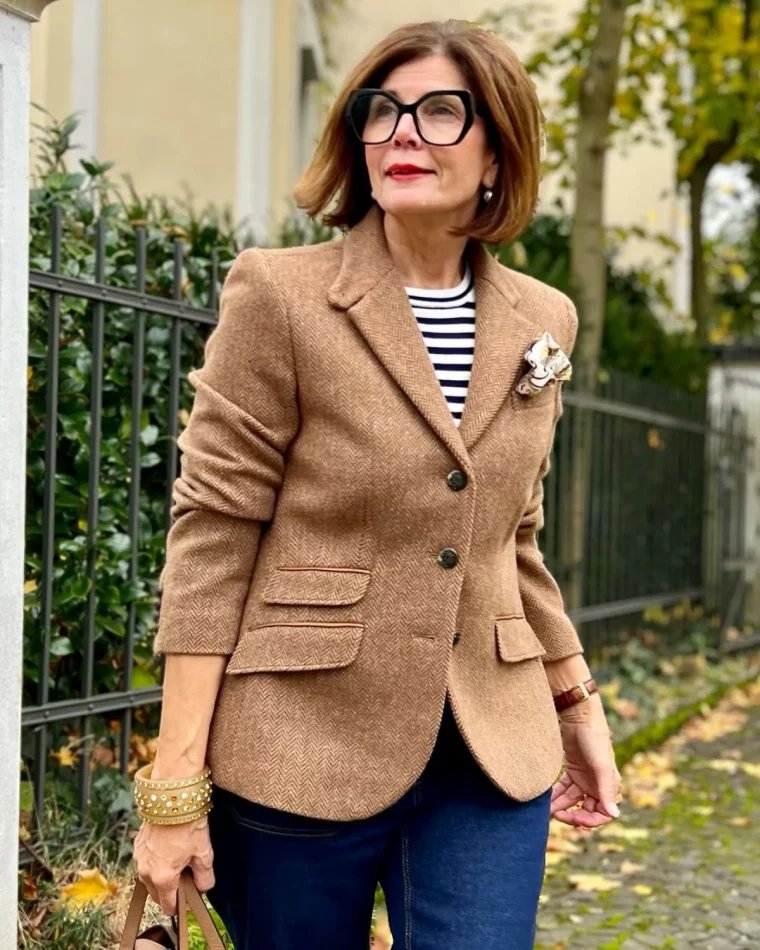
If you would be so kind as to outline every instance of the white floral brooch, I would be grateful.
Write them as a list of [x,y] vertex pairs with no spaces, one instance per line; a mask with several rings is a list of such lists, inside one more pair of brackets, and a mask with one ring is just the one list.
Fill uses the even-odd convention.
[[516,390],[523,395],[530,396],[540,392],[553,382],[561,382],[570,380],[572,375],[572,366],[570,360],[547,330],[538,339],[534,340],[525,352],[525,359],[531,367],[529,371],[523,375],[516,386]]

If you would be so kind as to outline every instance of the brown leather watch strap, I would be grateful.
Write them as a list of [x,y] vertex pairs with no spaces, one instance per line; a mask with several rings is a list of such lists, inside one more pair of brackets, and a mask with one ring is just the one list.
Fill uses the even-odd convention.
[[559,712],[585,700],[593,693],[598,692],[598,688],[593,678],[588,680],[554,696],[555,709]]

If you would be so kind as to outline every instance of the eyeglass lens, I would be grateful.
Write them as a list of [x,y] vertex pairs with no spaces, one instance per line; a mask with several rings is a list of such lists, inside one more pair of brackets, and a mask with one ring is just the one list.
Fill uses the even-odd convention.
[[[466,120],[466,111],[462,99],[457,96],[442,94],[423,99],[416,108],[416,115],[420,133],[429,144],[452,144],[460,136]],[[351,115],[353,124],[364,144],[378,144],[388,141],[393,134],[398,120],[399,109],[394,101],[378,93],[368,93],[356,98],[352,106]]]

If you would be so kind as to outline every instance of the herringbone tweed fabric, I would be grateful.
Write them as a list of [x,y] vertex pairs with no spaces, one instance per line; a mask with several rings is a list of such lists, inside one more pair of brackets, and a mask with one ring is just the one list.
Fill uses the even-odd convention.
[[[563,748],[543,663],[583,651],[535,541],[543,516],[543,483],[561,404],[561,383],[531,398],[515,393],[527,345],[547,329],[569,355],[576,337],[577,317],[570,299],[550,286],[499,265],[478,243],[471,249],[477,304],[475,360],[461,425],[455,425],[386,245],[380,212],[376,208],[341,241],[294,249],[246,250],[236,259],[224,285],[219,323],[208,340],[203,368],[189,375],[197,393],[189,423],[180,437],[182,459],[162,580],[163,602],[154,651],[230,655],[211,728],[208,757],[216,784],[266,805],[326,819],[354,819],[374,814],[397,800],[421,773],[434,745],[447,689],[462,733],[481,767],[505,793],[524,801],[549,788],[561,768]],[[466,472],[469,484],[455,492],[446,480],[453,468]],[[444,547],[457,549],[456,566],[446,568],[437,558]]]

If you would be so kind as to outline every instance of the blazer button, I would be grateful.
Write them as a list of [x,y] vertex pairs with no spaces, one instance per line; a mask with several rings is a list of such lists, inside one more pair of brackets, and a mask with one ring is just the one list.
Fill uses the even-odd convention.
[[437,559],[440,565],[446,568],[453,568],[458,563],[458,555],[456,550],[447,546],[439,552]]
[[468,475],[463,471],[456,469],[448,473],[447,478],[447,482],[450,488],[454,491],[459,491],[466,487],[468,483]]
[[461,638],[461,634],[459,631],[455,631],[452,636],[452,643],[454,646],[458,644]]

